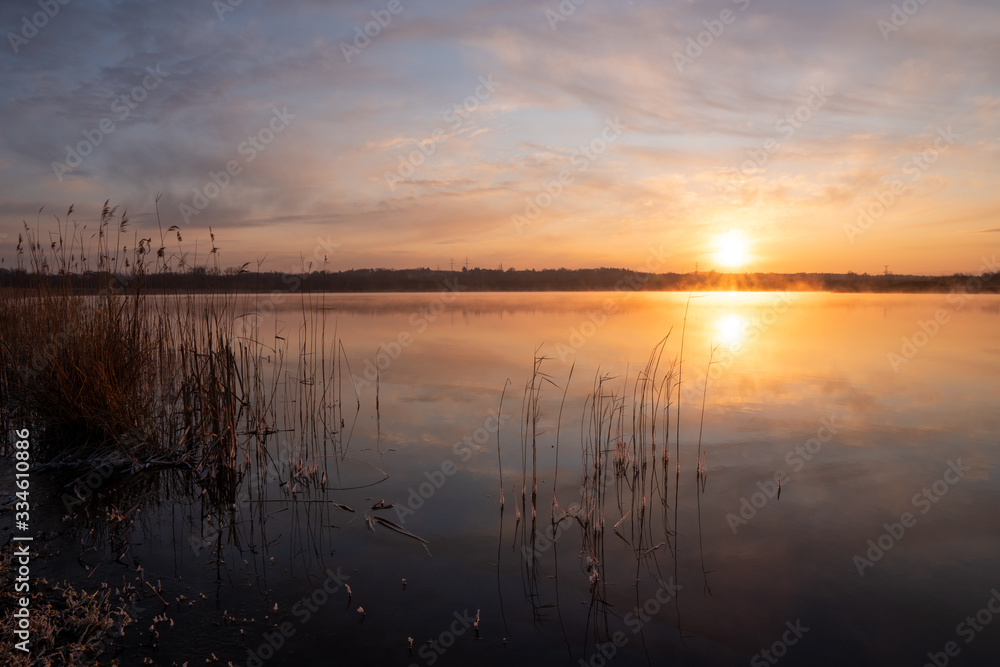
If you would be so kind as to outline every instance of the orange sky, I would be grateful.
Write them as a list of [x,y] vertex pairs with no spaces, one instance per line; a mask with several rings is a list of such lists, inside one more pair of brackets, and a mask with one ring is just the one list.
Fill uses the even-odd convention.
[[205,3],[66,5],[28,40],[17,29],[37,9],[32,2],[4,3],[0,23],[11,30],[0,64],[4,102],[0,127],[0,253],[9,267],[22,220],[47,226],[72,203],[76,221],[91,230],[104,199],[126,206],[143,233],[158,238],[153,205],[158,193],[162,226],[180,225],[190,260],[205,263],[209,225],[216,233],[224,265],[264,259],[264,269],[292,270],[304,255],[331,269],[460,265],[529,268],[615,266],[642,269],[652,247],[669,255],[663,270],[834,271],[921,273],[975,272],[1000,244],[1000,41],[1000,9],[990,0],[922,4],[911,14],[894,13],[892,3],[734,0],[671,3],[573,3],[403,2],[394,15],[383,2],[328,6],[302,1],[274,5],[247,0],[225,12]]

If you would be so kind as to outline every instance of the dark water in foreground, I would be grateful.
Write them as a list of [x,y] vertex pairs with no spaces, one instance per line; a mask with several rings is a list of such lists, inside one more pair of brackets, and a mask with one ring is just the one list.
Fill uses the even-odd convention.
[[[357,380],[379,360],[377,413],[374,374],[357,389],[341,387],[347,414],[338,450],[308,459],[327,472],[327,487],[247,476],[227,512],[201,487],[210,483],[165,471],[155,486],[130,490],[99,488],[96,497],[154,496],[129,533],[130,554],[117,564],[96,506],[68,517],[54,475],[38,476],[53,492],[34,511],[56,533],[39,574],[82,582],[120,582],[138,559],[148,580],[159,581],[174,626],[159,622],[156,649],[147,630],[164,605],[150,595],[135,609],[140,619],[121,641],[120,664],[202,664],[214,653],[220,664],[523,665],[601,665],[615,647],[609,665],[924,665],[934,653],[939,664],[995,665],[1000,657],[1000,486],[997,467],[1000,438],[1000,297],[958,295],[841,295],[715,294],[691,300],[684,339],[679,432],[675,390],[655,404],[634,387],[656,345],[669,333],[652,385],[661,386],[680,354],[687,294],[461,294],[447,303],[436,294],[314,296],[342,344]],[[551,383],[539,381],[535,435],[537,501],[532,524],[531,421],[521,409],[537,349]],[[296,349],[300,303],[265,311],[257,324]],[[504,504],[501,514],[496,424],[499,409]],[[596,443],[607,459],[601,479],[591,479]],[[280,433],[273,438],[275,461],[289,459]],[[708,475],[696,477],[699,431]],[[386,518],[421,539],[394,531],[374,517]],[[711,369],[702,423],[701,403],[707,369]],[[614,443],[626,456],[615,472]]]

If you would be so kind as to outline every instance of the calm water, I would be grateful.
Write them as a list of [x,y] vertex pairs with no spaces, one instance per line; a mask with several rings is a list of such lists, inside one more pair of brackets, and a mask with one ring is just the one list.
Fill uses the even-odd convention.
[[[346,416],[339,453],[316,459],[328,474],[327,489],[247,477],[233,511],[220,516],[193,480],[186,494],[167,484],[132,533],[131,554],[171,602],[182,594],[196,604],[167,610],[176,625],[159,624],[158,647],[151,648],[148,627],[163,605],[147,596],[122,661],[202,664],[210,654],[238,665],[270,664],[601,664],[615,642],[612,664],[757,665],[922,665],[951,648],[950,665],[996,665],[1000,648],[1000,602],[1000,485],[997,478],[1000,371],[1000,297],[943,295],[714,294],[696,298],[675,294],[460,294],[314,295],[310,305],[325,312],[329,346],[339,337],[359,388],[357,400],[346,373],[341,386]],[[300,337],[301,303],[262,308],[257,330],[277,333],[293,351]],[[681,372],[679,431],[676,391],[643,401],[635,381],[664,336],[653,386]],[[535,431],[536,519],[532,524],[530,419],[522,407],[536,354],[549,381],[538,383]],[[87,520],[56,505],[47,509],[53,529],[87,540]],[[90,581],[124,576],[105,540],[83,560],[100,564]],[[47,575],[82,579],[74,545],[49,561]],[[593,464],[595,441],[606,457],[606,474],[583,484]],[[386,518],[427,542],[402,534],[366,517]],[[615,441],[628,453],[617,476],[612,453]],[[696,478],[699,432],[707,475]],[[279,433],[273,438],[275,459],[288,458]],[[294,362],[280,372],[294,377]]]

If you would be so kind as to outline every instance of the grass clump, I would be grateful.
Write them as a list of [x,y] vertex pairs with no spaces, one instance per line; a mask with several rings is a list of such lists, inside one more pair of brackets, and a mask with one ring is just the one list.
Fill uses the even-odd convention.
[[163,245],[153,254],[151,240],[131,231],[128,216],[105,203],[95,232],[69,220],[72,206],[45,246],[40,239],[42,231],[25,225],[18,244],[18,270],[6,277],[0,296],[0,428],[32,426],[39,439],[35,459],[68,461],[111,456],[132,460],[199,455],[235,457],[232,440],[241,403],[234,396],[237,384],[232,346],[232,318],[210,317],[214,303],[202,310],[186,309],[145,289],[148,270],[172,270]]

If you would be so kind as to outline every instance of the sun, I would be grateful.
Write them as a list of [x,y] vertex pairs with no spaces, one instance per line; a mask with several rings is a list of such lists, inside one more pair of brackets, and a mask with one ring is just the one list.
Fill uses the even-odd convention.
[[748,260],[748,241],[741,230],[732,230],[717,237],[715,257],[717,263],[723,267],[732,268],[737,268],[746,264]]

